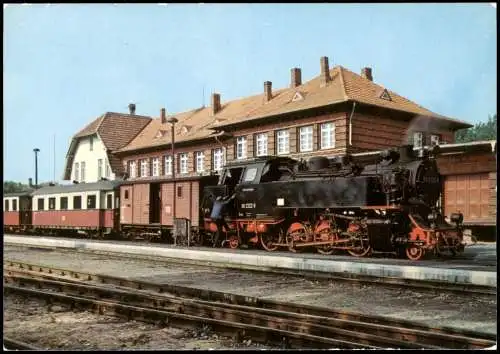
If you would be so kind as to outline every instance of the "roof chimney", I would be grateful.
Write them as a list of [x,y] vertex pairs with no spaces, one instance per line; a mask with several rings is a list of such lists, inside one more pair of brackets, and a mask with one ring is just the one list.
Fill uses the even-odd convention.
[[299,68],[292,68],[291,71],[291,88],[293,88],[301,85],[302,84],[301,79],[301,69]]
[[29,187],[33,187],[33,185],[32,181],[33,181],[31,177],[27,180],[29,180]]
[[373,81],[372,70],[371,68],[367,67],[363,68],[362,67],[361,74],[362,77],[371,81]]
[[160,118],[161,116],[161,122],[162,124],[166,124],[166,112],[165,108],[161,108],[161,113]]
[[330,81],[330,75],[329,70],[328,57],[324,56],[320,58],[321,77],[320,84],[322,86],[323,86]]
[[134,103],[130,103],[128,106],[130,115],[135,115],[136,105]]
[[220,99],[220,94],[218,93],[213,93],[211,99],[211,115],[215,115],[219,112],[221,108]]
[[264,101],[267,102],[271,100],[272,98],[272,82],[268,81],[265,81],[264,84]]

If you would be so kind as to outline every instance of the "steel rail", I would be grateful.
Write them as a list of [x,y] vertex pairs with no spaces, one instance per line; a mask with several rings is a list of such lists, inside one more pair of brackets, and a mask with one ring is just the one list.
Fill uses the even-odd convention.
[[92,310],[100,314],[113,314],[128,320],[133,319],[146,322],[154,323],[158,325],[174,325],[191,327],[194,323],[198,325],[209,325],[219,332],[235,336],[237,340],[246,337],[251,337],[256,341],[277,344],[283,344],[287,347],[326,348],[346,348],[350,349],[361,348],[367,348],[372,349],[377,347],[304,333],[294,330],[283,329],[279,327],[288,327],[286,322],[276,328],[269,326],[263,326],[234,321],[181,313],[168,310],[150,308],[139,306],[129,305],[125,300],[120,302],[63,294],[56,292],[9,285],[4,286],[4,292],[46,299],[49,303],[58,302],[69,304],[74,308]]
[[4,337],[3,340],[3,344],[5,349],[10,350],[28,350],[41,351],[42,349],[28,343],[27,343],[13,339],[9,337]]
[[[8,266],[4,268],[9,277],[25,274],[31,277],[56,277],[60,280],[74,279],[89,280],[128,288],[152,291],[163,294],[162,298],[154,300],[153,306],[157,307],[159,303],[167,301],[176,306],[180,306],[186,304],[186,297],[197,299],[197,305],[190,305],[195,307],[195,313],[200,310],[199,305],[218,306],[212,301],[224,302],[223,307],[241,310],[238,306],[253,307],[253,312],[268,315],[273,315],[277,312],[293,313],[297,321],[308,322],[321,326],[326,325],[349,331],[365,332],[405,343],[392,343],[398,347],[407,347],[407,342],[416,343],[420,345],[441,346],[441,343],[452,340],[454,348],[485,347],[495,340],[495,336],[479,332],[442,327],[437,328],[407,321],[390,319],[379,316],[371,316],[299,304],[285,303],[220,292],[167,284],[157,284],[131,280],[109,276],[105,276],[48,267],[38,266],[22,263],[17,263],[17,269],[12,262],[7,262]],[[172,294],[169,298],[165,297],[165,293]],[[181,301],[178,296],[184,297]],[[248,307],[242,310],[249,311]],[[344,336],[351,333],[343,333]]]
[[82,249],[37,246],[21,244],[12,244],[14,246],[55,250],[59,252],[75,252],[96,255],[102,255],[116,259],[133,259],[160,262],[167,264],[178,264],[198,266],[207,266],[216,268],[231,269],[267,274],[276,274],[297,277],[302,277],[314,280],[321,280],[338,281],[389,287],[396,288],[404,287],[416,290],[425,291],[444,291],[452,293],[465,294],[490,295],[497,295],[496,287],[483,285],[465,284],[447,283],[429,280],[420,280],[406,279],[391,277],[382,277],[371,275],[367,275],[339,273],[328,273],[306,270],[300,270],[280,269],[222,262],[210,261],[204,261],[137,254],[132,254],[120,252],[103,251]]

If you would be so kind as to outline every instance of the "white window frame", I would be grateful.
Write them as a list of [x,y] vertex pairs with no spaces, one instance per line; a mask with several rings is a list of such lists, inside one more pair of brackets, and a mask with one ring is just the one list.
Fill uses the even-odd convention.
[[308,152],[313,151],[313,129],[314,129],[312,125],[308,126],[300,127],[299,132],[299,144],[300,152]]
[[289,131],[290,130],[287,129],[283,130],[278,130],[276,134],[277,144],[277,153],[278,155],[289,154],[290,150],[289,137]]
[[256,156],[266,156],[268,153],[268,138],[267,133],[260,133],[255,136],[256,140]]
[[188,172],[188,154],[186,153],[183,153],[179,154],[179,164],[180,174],[187,174]]
[[241,136],[243,137],[237,137],[236,148],[236,158],[239,159],[245,159],[247,156],[247,140],[245,136]]
[[154,157],[152,160],[152,176],[154,177],[158,177],[159,175],[159,170],[160,164],[159,157]]
[[421,148],[423,145],[423,132],[414,132],[413,135],[413,147],[416,148]]
[[79,171],[80,171],[79,164],[77,161],[74,165],[74,180],[79,181],[80,176]]
[[218,148],[213,150],[213,167],[215,171],[219,171],[222,170],[224,163],[224,152],[222,148]]
[[111,174],[111,170],[109,162],[106,159],[105,161],[105,177],[108,178],[109,178]]
[[431,146],[439,145],[440,141],[440,135],[436,134],[431,134],[430,137],[430,142]]
[[141,159],[140,162],[140,177],[148,177],[148,159]]
[[171,175],[172,175],[172,156],[170,155],[168,155],[164,157],[165,168],[164,169],[164,173],[166,176]]
[[86,165],[85,161],[82,161],[80,165],[81,182],[85,182],[85,176],[86,178],[85,174],[86,170],[85,172]]
[[103,173],[103,168],[102,170],[103,164],[103,159],[98,159],[98,164],[97,169],[98,179],[101,179],[103,176],[102,171]]
[[336,143],[335,134],[335,124],[332,122],[328,122],[326,123],[322,123],[320,127],[321,137],[320,135],[321,143],[321,149],[328,149],[335,148]]
[[130,177],[133,178],[137,177],[137,164],[135,160],[133,161],[129,161],[129,169]]
[[196,164],[195,169],[197,173],[203,173],[204,171],[204,153],[203,151],[199,151],[195,153],[195,160]]

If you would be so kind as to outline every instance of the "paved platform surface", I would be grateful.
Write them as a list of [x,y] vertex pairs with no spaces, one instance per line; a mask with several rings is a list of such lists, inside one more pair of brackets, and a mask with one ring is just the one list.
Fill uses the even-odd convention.
[[356,275],[399,278],[414,280],[423,280],[496,287],[497,279],[496,264],[497,260],[496,244],[477,244],[467,247],[464,255],[457,259],[432,259],[415,262],[402,259],[380,258],[356,258],[348,256],[338,255],[327,256],[318,254],[306,253],[295,254],[290,252],[269,252],[258,250],[243,250],[217,249],[193,247],[188,248],[162,244],[152,244],[141,242],[120,242],[34,236],[4,235],[4,244],[27,244],[35,246],[58,247],[142,254],[172,258],[179,258],[199,261],[216,262],[244,266],[255,266],[267,269],[303,270],[309,271],[335,273],[351,273]]

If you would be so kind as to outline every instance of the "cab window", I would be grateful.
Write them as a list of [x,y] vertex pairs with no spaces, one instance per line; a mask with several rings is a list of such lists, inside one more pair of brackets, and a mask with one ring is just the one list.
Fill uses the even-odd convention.
[[257,167],[246,168],[243,179],[243,181],[241,182],[246,183],[252,182],[254,181],[257,174]]

